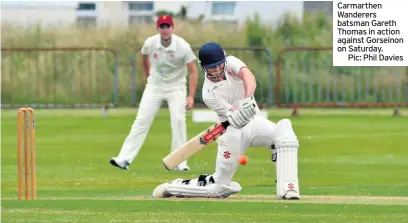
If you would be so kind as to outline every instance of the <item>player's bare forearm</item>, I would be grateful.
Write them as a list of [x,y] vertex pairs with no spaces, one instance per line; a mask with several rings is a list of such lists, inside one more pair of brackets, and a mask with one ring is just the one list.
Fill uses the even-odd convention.
[[194,98],[195,97],[196,87],[197,89],[198,76],[196,72],[193,76],[191,73],[190,77],[189,86],[189,96]]
[[191,63],[187,64],[188,71],[190,75],[189,84],[189,95],[187,96],[194,98],[195,95],[198,82],[198,75],[196,66],[195,62],[189,62]]
[[248,68],[245,67],[241,69],[238,75],[243,81],[244,83],[245,97],[249,97],[254,95],[256,87],[256,81],[255,77],[252,73]]
[[148,55],[142,55],[142,64],[145,75],[146,80],[147,79],[149,75],[150,69],[150,61]]

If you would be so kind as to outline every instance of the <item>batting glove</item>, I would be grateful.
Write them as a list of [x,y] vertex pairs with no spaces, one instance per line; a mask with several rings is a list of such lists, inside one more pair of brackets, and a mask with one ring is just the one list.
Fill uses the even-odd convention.
[[243,116],[241,111],[240,110],[236,110],[234,111],[228,111],[226,115],[231,126],[232,126],[235,128],[239,129],[246,125],[252,119],[247,119]]
[[239,110],[244,118],[248,120],[249,120],[258,113],[259,109],[255,100],[253,96],[249,97],[248,97],[239,101]]

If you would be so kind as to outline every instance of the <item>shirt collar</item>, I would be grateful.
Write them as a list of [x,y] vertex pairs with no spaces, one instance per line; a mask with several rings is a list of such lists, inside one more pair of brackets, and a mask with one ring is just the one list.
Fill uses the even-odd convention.
[[205,78],[205,81],[207,81],[209,86],[213,87],[211,88],[217,87],[226,83],[227,82],[229,81],[227,79],[222,81],[216,82],[214,82],[210,81],[207,77],[203,77]]
[[171,51],[175,52],[176,50],[176,45],[175,36],[173,33],[172,38],[171,44],[167,47],[167,48],[162,45],[161,42],[160,33],[159,36],[156,46],[156,49],[158,49],[162,48],[166,51]]

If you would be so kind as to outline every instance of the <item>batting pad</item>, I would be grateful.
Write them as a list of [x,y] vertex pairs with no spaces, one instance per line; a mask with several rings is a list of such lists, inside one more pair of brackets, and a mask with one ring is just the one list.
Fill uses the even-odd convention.
[[299,188],[298,177],[298,157],[297,159],[298,151],[298,147],[284,147],[282,148],[278,148],[277,151],[276,169],[277,179],[276,191],[278,196],[282,198],[287,192],[289,190],[295,191],[300,194]]
[[237,193],[241,191],[241,186],[236,182],[232,182],[228,185],[218,184],[211,184],[204,186],[197,186],[197,180],[195,179],[192,180],[187,184],[182,183],[182,179],[179,180],[175,181],[165,184],[164,194],[167,195],[163,197],[169,197],[173,196],[181,198],[223,198],[227,197],[232,194]]

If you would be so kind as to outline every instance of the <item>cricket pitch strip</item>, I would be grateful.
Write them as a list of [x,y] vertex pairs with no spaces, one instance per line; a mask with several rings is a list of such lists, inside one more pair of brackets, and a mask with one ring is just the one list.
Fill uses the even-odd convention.
[[[165,198],[155,199],[149,196],[128,196],[106,197],[39,197],[38,200],[112,200],[146,200],[146,201],[150,200],[175,201],[189,201],[193,202],[198,201],[233,202],[261,202],[284,203],[299,203],[322,204],[351,204],[386,205],[408,205],[408,196],[371,196],[333,195],[303,195],[300,200],[278,200],[274,195],[233,195],[229,197],[217,199],[213,198]],[[17,200],[17,198],[7,197],[3,197],[2,200]]]

